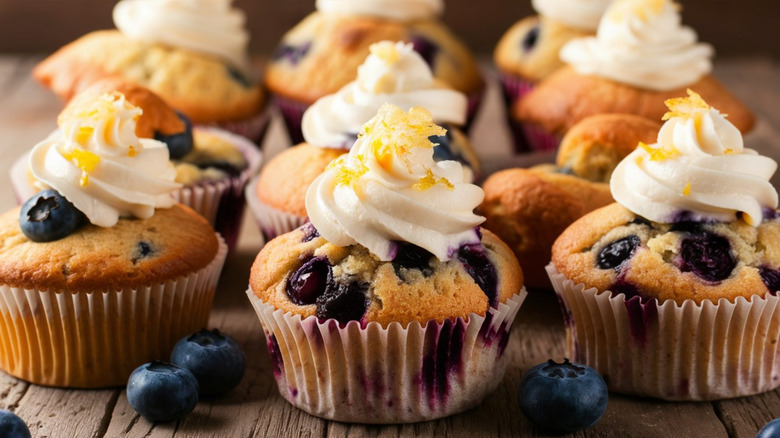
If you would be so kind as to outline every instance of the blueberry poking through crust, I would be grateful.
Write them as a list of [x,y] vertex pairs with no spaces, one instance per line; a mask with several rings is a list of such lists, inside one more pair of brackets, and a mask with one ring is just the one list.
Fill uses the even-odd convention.
[[286,292],[291,301],[299,305],[308,305],[313,304],[317,301],[318,297],[324,294],[329,285],[332,281],[332,269],[326,258],[317,258],[313,257],[308,260],[299,268],[291,274],[286,285]]
[[71,234],[86,222],[85,216],[70,202],[56,191],[49,189],[38,193],[24,203],[21,208],[19,219],[21,231],[31,240],[37,242],[47,242],[59,240]]
[[609,244],[602,249],[598,254],[596,264],[599,269],[613,269],[618,268],[627,260],[631,257],[636,249],[642,243],[637,235],[632,235],[620,239]]
[[367,304],[367,298],[366,294],[370,285],[366,283],[357,281],[353,281],[348,283],[334,283],[330,284],[324,294],[316,299],[317,309],[316,314],[319,319],[335,319],[341,323],[345,324],[350,321],[356,320],[360,320],[366,312]]
[[11,411],[4,409],[0,409],[0,437],[9,438],[31,438],[31,434],[28,427],[21,418]]
[[540,32],[540,26],[541,25],[537,24],[531,28],[522,40],[522,48],[524,52],[530,52],[536,46]]
[[737,262],[732,253],[729,241],[725,237],[712,233],[705,232],[682,239],[680,253],[677,261],[678,267],[682,272],[690,272],[707,281],[714,282],[722,281],[730,276]]
[[252,81],[239,70],[232,67],[227,67],[227,71],[232,80],[233,80],[241,85],[245,88],[250,88],[253,86]]
[[236,341],[216,329],[208,330],[204,328],[197,332],[178,341],[171,354],[170,362],[189,370],[197,378],[200,395],[216,395],[223,394],[238,386],[244,376],[246,359],[243,351]]
[[194,410],[198,400],[198,382],[194,376],[189,370],[170,363],[159,361],[154,361],[140,366],[133,371],[129,378],[126,392],[129,403],[138,413],[148,420],[154,422],[161,422],[178,420],[184,417]]
[[422,248],[415,245],[403,242],[397,242],[398,246],[398,250],[396,256],[392,261],[393,266],[396,274],[400,279],[400,270],[403,268],[408,269],[415,269],[421,271],[424,276],[428,277],[433,274],[433,270],[430,266],[430,262],[433,254]]
[[762,280],[771,294],[774,295],[780,290],[780,271],[766,267],[759,267],[759,273]]
[[273,60],[286,60],[293,65],[297,65],[308,53],[312,45],[311,41],[299,45],[281,44],[275,50],[272,56]]
[[177,114],[184,124],[185,126],[185,130],[181,132],[168,135],[157,132],[155,134],[155,139],[166,144],[169,150],[170,159],[180,159],[189,153],[193,148],[194,141],[193,143],[192,125],[189,119],[181,113],[177,112]]
[[435,44],[426,38],[415,34],[411,39],[413,50],[417,52],[431,69],[434,69],[435,59],[439,49]]
[[555,432],[572,432],[586,428],[596,423],[606,410],[608,391],[604,379],[593,369],[587,366],[570,362],[566,358],[562,364],[549,360],[532,368],[525,372],[519,386],[519,399],[522,412],[532,422],[541,428]]
[[151,243],[146,241],[139,241],[136,245],[131,261],[135,264],[140,260],[152,257],[155,253],[155,249]]
[[467,245],[462,247],[458,251],[457,256],[466,271],[487,296],[491,307],[496,307],[498,298],[498,276],[495,267],[488,258],[482,245]]

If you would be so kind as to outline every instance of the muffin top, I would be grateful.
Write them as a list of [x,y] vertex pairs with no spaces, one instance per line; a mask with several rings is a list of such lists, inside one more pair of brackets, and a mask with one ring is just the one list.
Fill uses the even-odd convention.
[[231,0],[122,0],[115,6],[114,20],[119,30],[93,32],[65,46],[36,66],[33,76],[63,98],[69,99],[96,81],[115,76],[151,89],[171,105],[197,123],[218,122],[244,119],[259,113],[264,105],[263,90],[251,78],[247,51],[248,33],[244,26],[244,14],[231,7]]
[[[468,48],[451,33],[444,25],[434,18],[422,18],[411,21],[402,21],[371,15],[361,15],[321,12],[317,10],[285,34],[274,52],[266,74],[266,84],[271,91],[286,98],[309,104],[324,96],[334,93],[356,78],[359,66],[370,53],[369,47],[373,44],[384,40],[409,42],[428,64],[435,77],[445,82],[451,87],[468,95],[483,91],[484,83],[476,63]],[[346,3],[358,5],[364,3],[359,1],[332,1],[333,4]],[[396,10],[398,4],[407,2],[395,2],[385,10]]]
[[689,91],[689,97],[666,101],[669,110],[655,144],[642,144],[617,166],[609,183],[616,203],[583,217],[566,230],[553,245],[553,262],[557,270],[575,282],[591,287],[643,298],[671,299],[679,303],[690,298],[698,303],[704,300],[733,299],[738,296],[762,295],[780,290],[780,221],[777,214],[778,196],[769,181],[777,166],[774,161],[744,147],[741,134],[724,116],[704,102],[696,93]]
[[690,27],[682,26],[679,5],[670,0],[617,0],[608,8],[600,22],[596,36],[573,40],[561,49],[560,56],[567,63],[572,65],[578,73],[585,75],[595,75],[640,88],[659,91],[670,90],[692,85],[711,71],[712,46],[697,42],[697,35]]
[[482,189],[463,180],[465,173],[460,164],[452,161],[434,162],[431,135],[443,135],[443,130],[434,124],[430,113],[421,108],[412,108],[408,113],[389,104],[382,107],[376,117],[367,122],[351,151],[334,161],[311,185],[306,196],[306,208],[312,223],[272,240],[260,253],[252,269],[250,284],[259,298],[289,312],[326,319],[334,318],[343,323],[353,320],[386,324],[396,321],[402,324],[465,317],[472,313],[484,314],[490,306],[496,306],[520,291],[523,273],[508,247],[489,232],[481,232],[478,225],[485,219],[473,214],[473,209],[483,199]]
[[357,79],[344,86],[337,93],[323,97],[305,111],[302,121],[302,130],[306,142],[313,146],[350,149],[362,126],[373,117],[384,103],[391,103],[406,110],[423,104],[432,114],[435,122],[462,125],[466,120],[467,99],[464,94],[451,89],[444,83],[434,78],[432,71],[420,54],[414,51],[411,43],[383,41],[370,46],[370,54],[358,68]]

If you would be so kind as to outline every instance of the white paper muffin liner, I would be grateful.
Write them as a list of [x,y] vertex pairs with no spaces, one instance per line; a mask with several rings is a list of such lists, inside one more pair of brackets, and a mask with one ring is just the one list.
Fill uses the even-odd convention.
[[567,334],[567,352],[571,359],[594,368],[604,377],[610,389],[617,392],[673,400],[710,400],[751,395],[780,387],[780,353],[778,341],[780,337],[780,297],[773,295],[735,298],[734,303],[722,298],[716,303],[705,300],[700,306],[690,299],[681,304],[668,300],[659,305],[656,300],[639,301],[639,296],[626,300],[623,293],[613,297],[610,291],[599,292],[596,288],[585,289],[584,284],[575,284],[557,271],[553,264],[548,264],[547,270],[562,305]]
[[260,176],[256,176],[247,186],[245,192],[247,203],[266,241],[270,240],[279,235],[289,232],[298,228],[308,222],[308,218],[283,211],[275,208],[261,201],[257,195],[257,186]]
[[[254,144],[245,138],[219,128],[196,126],[192,130],[206,132],[233,144],[244,156],[247,162],[247,166],[238,176],[212,181],[201,181],[195,184],[184,187],[171,194],[175,200],[191,208],[208,220],[211,225],[222,235],[230,248],[235,247],[241,227],[245,206],[244,189],[251,178],[258,173],[262,159],[262,154]],[[17,199],[20,204],[34,195],[38,191],[32,185],[28,172],[28,164],[29,152],[18,159],[13,165],[10,172],[12,184]]]
[[429,420],[461,412],[477,405],[502,382],[508,359],[503,353],[509,338],[511,325],[527,293],[524,288],[505,303],[490,309],[484,317],[473,313],[465,320],[460,318],[439,323],[432,321],[424,325],[414,321],[405,328],[398,323],[391,323],[385,328],[375,321],[362,325],[356,320],[343,325],[332,319],[321,321],[313,316],[306,318],[277,309],[257,298],[250,288],[247,293],[263,326],[280,394],[293,405],[313,415],[337,421],[365,423],[402,423]]
[[0,284],[0,368],[12,376],[37,384],[62,387],[93,388],[125,385],[130,374],[137,366],[152,360],[167,360],[174,345],[181,338],[206,326],[218,280],[227,252],[227,245],[218,233],[219,248],[215,257],[207,266],[186,276],[141,288],[127,288],[97,292],[64,292],[15,288]]

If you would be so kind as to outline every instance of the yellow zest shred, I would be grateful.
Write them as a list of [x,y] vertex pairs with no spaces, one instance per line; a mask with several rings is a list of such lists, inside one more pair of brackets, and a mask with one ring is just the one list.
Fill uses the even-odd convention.
[[679,156],[681,154],[678,149],[671,145],[667,145],[656,148],[654,148],[640,141],[638,146],[645,150],[649,155],[651,161],[662,161]]
[[609,13],[609,18],[615,22],[622,22],[634,16],[644,21],[648,21],[652,16],[660,14],[667,3],[671,3],[676,10],[679,10],[679,6],[675,3],[668,0],[618,0],[616,5],[610,8]]
[[60,150],[60,154],[66,159],[71,162],[82,171],[80,182],[81,186],[87,186],[89,182],[88,176],[88,172],[92,172],[100,162],[100,157],[96,154],[92,152],[76,148],[68,150]]
[[702,113],[704,111],[709,111],[711,108],[703,99],[699,94],[690,89],[687,89],[688,97],[669,99],[665,101],[665,105],[669,108],[669,112],[665,113],[661,120],[665,121],[675,117],[690,118]]
[[392,65],[398,62],[401,58],[401,56],[397,49],[395,44],[389,41],[381,41],[373,44],[369,47],[371,54],[377,57],[388,65]]
[[690,196],[691,188],[691,184],[689,181],[684,188],[682,194],[687,197]]
[[454,190],[454,185],[450,181],[443,177],[437,179],[434,175],[431,169],[426,169],[426,175],[420,178],[417,184],[413,185],[412,189],[419,191],[423,191],[427,190],[431,188],[437,184],[442,184],[449,190]]
[[[351,186],[363,175],[369,171],[365,164],[365,157],[358,155],[356,160],[352,162],[348,162],[348,155],[343,155],[332,162],[328,167],[329,169],[334,168],[336,169],[335,179],[338,185],[347,185]],[[353,167],[349,165],[353,163]]]

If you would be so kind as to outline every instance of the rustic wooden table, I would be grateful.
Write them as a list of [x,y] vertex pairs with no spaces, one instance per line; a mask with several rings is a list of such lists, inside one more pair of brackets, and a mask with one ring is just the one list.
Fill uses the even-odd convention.
[[[240,386],[225,396],[201,401],[191,415],[177,423],[153,424],[140,417],[128,404],[124,389],[88,390],[62,390],[31,385],[0,372],[0,408],[12,409],[26,421],[35,437],[195,437],[310,436],[314,437],[413,436],[546,436],[524,418],[516,401],[517,386],[524,370],[549,358],[563,359],[565,333],[555,299],[550,292],[531,293],[520,311],[508,349],[511,359],[503,384],[476,409],[441,420],[409,425],[365,426],[325,421],[295,409],[278,395],[260,324],[245,295],[250,265],[263,242],[254,221],[246,216],[239,247],[227,260],[209,324],[235,337],[247,353],[247,372]],[[611,394],[606,413],[595,426],[570,436],[732,437],[753,437],[766,422],[780,415],[780,389],[756,396],[715,402],[675,403]],[[5,55],[0,57],[0,173],[6,172],[16,158],[46,136],[53,128],[62,103],[30,79],[30,70],[40,58]],[[746,145],[780,161],[780,64],[768,59],[720,60],[714,73],[757,113],[759,121],[756,130],[746,138]],[[472,136],[473,143],[490,168],[550,160],[551,154],[509,159],[510,143],[503,117],[497,85],[492,81],[486,101]],[[272,126],[265,143],[266,155],[272,155],[286,146],[287,139],[277,118]],[[10,209],[16,202],[10,186],[0,191],[0,212]],[[779,175],[772,182],[778,187]]]

